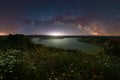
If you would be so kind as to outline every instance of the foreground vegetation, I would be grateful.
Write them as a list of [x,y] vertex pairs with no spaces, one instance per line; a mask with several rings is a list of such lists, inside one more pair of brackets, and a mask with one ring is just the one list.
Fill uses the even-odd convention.
[[[120,80],[120,75],[119,77],[120,71],[120,58],[116,56],[107,54],[104,52],[100,52],[97,54],[89,54],[76,50],[67,50],[59,49],[48,47],[46,47],[42,45],[35,45],[29,41],[29,39],[22,35],[19,35],[19,37],[13,36],[8,37],[7,40],[1,41],[0,52],[0,80]],[[13,42],[13,39],[18,40]]]
[[111,54],[117,56],[119,56],[120,58],[120,51],[119,53],[120,47],[120,37],[86,37],[88,38],[84,37],[86,38],[82,38],[78,40],[81,41],[94,44],[101,46],[104,48],[105,53],[110,55]]

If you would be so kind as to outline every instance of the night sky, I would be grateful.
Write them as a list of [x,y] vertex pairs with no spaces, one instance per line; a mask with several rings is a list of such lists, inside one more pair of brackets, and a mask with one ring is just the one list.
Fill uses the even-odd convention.
[[120,36],[120,0],[0,0],[0,35],[9,34],[28,34],[26,35],[33,34],[51,35],[55,34],[64,35],[109,35]]

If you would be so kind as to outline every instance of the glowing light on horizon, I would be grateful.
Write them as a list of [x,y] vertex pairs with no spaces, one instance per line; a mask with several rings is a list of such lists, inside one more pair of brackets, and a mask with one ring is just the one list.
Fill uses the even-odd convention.
[[0,32],[1,37],[3,35],[8,35],[6,33],[2,32]]
[[65,35],[65,34],[58,32],[52,32],[47,35],[54,36],[61,36]]

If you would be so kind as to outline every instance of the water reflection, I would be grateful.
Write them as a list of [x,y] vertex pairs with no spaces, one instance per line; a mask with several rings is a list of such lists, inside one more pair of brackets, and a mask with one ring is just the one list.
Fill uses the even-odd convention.
[[83,42],[78,41],[78,38],[70,38],[56,39],[47,39],[35,38],[31,40],[33,41],[33,42],[37,44],[43,44],[43,45],[52,47],[64,49],[68,49],[73,50],[73,49],[78,50],[87,51],[90,52],[88,51],[93,51],[93,52],[97,50],[100,50],[100,47],[95,45]]

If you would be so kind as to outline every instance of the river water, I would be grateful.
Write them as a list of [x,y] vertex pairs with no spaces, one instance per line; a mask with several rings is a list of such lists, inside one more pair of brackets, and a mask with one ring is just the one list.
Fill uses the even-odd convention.
[[64,49],[75,50],[80,50],[86,52],[91,52],[89,53],[94,52],[92,53],[98,52],[102,50],[102,48],[96,45],[84,42],[81,42],[77,40],[81,38],[70,38],[56,39],[47,39],[37,38],[33,38],[32,41],[33,42],[36,44],[42,44],[46,46],[58,48]]

